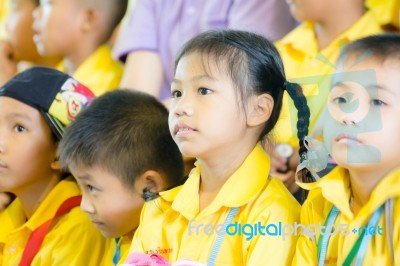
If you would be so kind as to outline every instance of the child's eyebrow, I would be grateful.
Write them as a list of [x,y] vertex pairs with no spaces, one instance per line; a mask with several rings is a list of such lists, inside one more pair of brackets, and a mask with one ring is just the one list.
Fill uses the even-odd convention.
[[77,178],[78,179],[87,181],[88,180],[92,180],[92,177],[89,175],[74,175],[76,179]]
[[[196,76],[190,79],[190,81],[197,81],[205,79],[207,80],[211,80],[215,81],[216,79],[211,76],[207,75],[198,75],[200,76]],[[181,80],[173,78],[171,83],[176,83],[181,84],[182,82]]]
[[25,114],[19,113],[11,113],[6,116],[10,119],[20,118],[21,119],[26,120],[30,122],[32,121],[31,117]]

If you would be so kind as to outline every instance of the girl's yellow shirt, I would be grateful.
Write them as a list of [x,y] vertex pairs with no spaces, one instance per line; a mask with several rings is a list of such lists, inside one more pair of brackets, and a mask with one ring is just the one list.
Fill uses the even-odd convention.
[[[378,208],[390,198],[394,199],[394,215],[393,236],[390,241],[393,241],[395,260],[395,265],[400,265],[400,218],[400,179],[400,168],[393,171],[384,178],[380,182],[373,191],[369,200],[355,217],[349,207],[350,189],[348,170],[337,166],[332,172],[322,178],[317,182],[309,184],[299,183],[303,188],[311,190],[301,210],[301,222],[304,226],[317,225],[324,225],[327,217],[334,204],[338,208],[339,214],[334,224],[338,227],[340,223],[349,230],[345,236],[340,233],[346,234],[344,230],[340,230],[330,237],[329,244],[325,261],[325,265],[342,265],[347,256],[358,238],[360,227],[366,226],[373,213]],[[381,216],[377,225],[382,228],[382,235],[378,234],[372,237],[367,248],[363,262],[363,265],[392,265],[388,246],[385,222],[385,216],[384,212]],[[308,233],[300,235],[296,248],[296,254],[292,265],[317,265],[317,242],[320,236],[318,231],[313,239]]]
[[[212,203],[199,212],[199,203],[200,165],[195,168],[184,185],[162,193],[159,198],[145,204],[141,217],[140,225],[135,234],[131,248],[131,252],[155,253],[163,256],[172,263],[180,260],[187,259],[205,264],[209,260],[211,251],[218,234],[225,234],[221,247],[217,255],[215,265],[290,265],[292,259],[297,236],[292,234],[284,237],[278,232],[280,226],[287,224],[292,225],[298,221],[299,210],[300,206],[284,186],[280,180],[273,178],[269,178],[270,159],[261,146],[257,145],[231,177],[225,183]],[[240,209],[232,221],[229,236],[222,228],[230,210],[236,207]],[[266,230],[261,227],[269,225],[269,235]]]

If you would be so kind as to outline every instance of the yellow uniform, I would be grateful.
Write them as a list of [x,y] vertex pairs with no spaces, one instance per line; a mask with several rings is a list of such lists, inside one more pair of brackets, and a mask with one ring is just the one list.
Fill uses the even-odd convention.
[[[163,256],[172,263],[184,259],[205,263],[209,261],[211,253],[218,235],[224,235],[219,251],[216,256],[215,265],[290,265],[292,259],[297,236],[291,235],[284,238],[278,234],[273,236],[274,226],[279,227],[279,223],[284,224],[292,224],[298,220],[299,210],[299,205],[286,189],[280,180],[269,177],[270,160],[260,145],[257,145],[242,164],[226,182],[212,203],[199,212],[199,203],[200,165],[195,168],[184,185],[162,193],[156,200],[146,203],[142,211],[140,225],[135,234],[132,243],[131,252],[143,252],[147,254],[155,253]],[[222,225],[226,223],[228,214],[237,207],[238,211],[225,230]],[[268,228],[270,235],[259,226],[272,225]]]
[[[58,218],[50,230],[46,235],[40,249],[34,258],[31,264],[32,266],[45,265],[81,265],[96,266],[100,265],[105,251],[108,247],[109,243],[93,225],[89,219],[87,214],[83,213],[78,206],[72,209],[67,213]],[[26,221],[22,206],[17,198],[6,210],[0,213],[0,265],[18,265],[26,244],[31,232],[50,219],[65,200],[70,197],[80,195],[80,191],[75,182],[71,179],[67,179],[60,182],[47,196],[37,209],[30,219]]]
[[[130,237],[125,236],[118,239],[120,240],[116,241],[116,239],[112,239],[112,243],[106,252],[104,258],[103,263],[100,265],[105,266],[111,265],[110,266],[122,264],[126,259],[129,253],[130,246],[132,241],[131,237]],[[119,249],[119,259],[117,263],[116,264],[114,260],[115,256],[115,252],[118,247]]]
[[365,5],[374,13],[378,20],[380,24],[384,26],[387,25],[391,25],[397,27],[397,29],[400,29],[399,19],[400,15],[400,1],[398,0],[366,0]]
[[[308,197],[301,209],[301,223],[306,227],[311,224],[316,225],[320,224],[324,225],[327,217],[334,204],[339,211],[339,213],[334,223],[336,227],[340,224],[345,224],[349,230],[347,235],[340,235],[341,231],[331,236],[325,258],[325,265],[342,265],[346,257],[349,253],[358,238],[359,230],[361,226],[366,226],[372,215],[382,204],[390,198],[394,199],[394,212],[393,239],[392,237],[395,259],[395,265],[400,265],[400,220],[397,218],[400,217],[400,168],[393,171],[382,180],[380,182],[373,191],[369,200],[355,217],[349,207],[350,187],[348,171],[340,167],[336,167],[332,172],[325,176],[317,182],[308,184],[301,183],[302,188],[311,189]],[[363,265],[391,265],[390,255],[388,247],[384,211],[378,221],[377,226],[383,228],[383,235],[372,236],[367,247],[363,261]],[[301,235],[297,243],[296,252],[293,265],[317,265],[317,243],[320,235],[318,231],[314,240],[306,234]],[[357,230],[352,232],[353,228]]]
[[[121,63],[113,59],[111,53],[111,49],[106,45],[102,45],[91,55],[81,64],[72,76],[77,80],[89,88],[97,96],[101,95],[108,91],[114,90],[118,87],[123,74],[123,67]],[[66,72],[65,62],[63,62],[56,68],[61,71]]]
[[[347,43],[365,36],[380,33],[382,30],[375,16],[370,12],[366,12],[356,23],[332,42],[324,49],[319,51],[315,36],[314,23],[306,22],[300,25],[281,40],[275,43],[281,55],[284,65],[287,80],[301,84],[311,111],[310,124],[310,132],[314,127],[315,123],[325,107],[327,98],[330,88],[331,74],[334,72],[335,64],[341,49]],[[298,146],[297,131],[296,127],[297,119],[297,111],[292,101],[285,91],[283,102],[282,111],[278,122],[274,129],[274,133],[277,142],[287,142],[294,146]]]

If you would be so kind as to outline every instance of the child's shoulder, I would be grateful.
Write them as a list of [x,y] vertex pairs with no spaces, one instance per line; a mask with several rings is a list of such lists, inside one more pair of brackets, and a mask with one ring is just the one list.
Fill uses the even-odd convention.
[[290,193],[283,184],[282,181],[277,178],[269,177],[267,182],[263,190],[259,194],[255,196],[253,200],[248,203],[245,208],[249,213],[249,220],[258,220],[263,219],[268,220],[297,221],[299,216],[300,210],[300,205],[294,197]]

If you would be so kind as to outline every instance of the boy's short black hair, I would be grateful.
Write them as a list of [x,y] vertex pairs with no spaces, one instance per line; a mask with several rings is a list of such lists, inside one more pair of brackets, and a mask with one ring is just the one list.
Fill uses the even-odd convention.
[[365,56],[371,56],[380,60],[384,61],[388,59],[396,59],[400,60],[400,34],[390,33],[383,34],[373,35],[356,40],[346,46],[342,51],[340,56],[340,60],[344,60],[346,56],[354,54],[365,54]]
[[183,183],[183,161],[182,156],[169,131],[168,122],[168,111],[159,101],[152,96],[141,92],[120,89],[115,91],[109,92],[95,99],[89,107],[81,113],[71,125],[66,129],[64,137],[60,144],[60,161],[63,168],[84,167],[100,167],[106,171],[115,175],[120,178],[123,184],[133,187],[136,177],[148,170],[158,171],[166,181],[168,188]]

